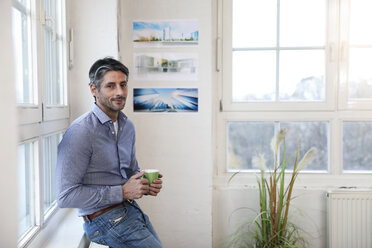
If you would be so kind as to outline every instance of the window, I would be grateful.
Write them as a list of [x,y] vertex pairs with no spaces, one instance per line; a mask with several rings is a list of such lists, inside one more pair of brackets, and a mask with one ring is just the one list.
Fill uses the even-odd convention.
[[54,1],[50,0],[18,0],[13,2],[12,14],[13,20],[12,26],[16,74],[16,88],[19,117],[18,173],[19,197],[18,201],[19,221],[19,242],[18,247],[24,247],[42,228],[53,215],[56,209],[54,190],[54,176],[57,154],[57,147],[64,131],[69,123],[69,115],[67,98],[66,53],[66,33],[65,0]]
[[258,122],[242,121],[236,122],[230,121],[228,124],[227,138],[228,136],[227,150],[227,162],[228,170],[232,171],[237,170],[241,171],[246,170],[259,169],[253,167],[252,159],[259,154],[263,154],[267,162],[267,167],[273,170],[274,159],[274,155],[271,149],[270,143],[273,136],[280,128],[284,128],[288,130],[285,143],[286,157],[289,161],[287,169],[293,169],[294,159],[296,154],[299,138],[300,140],[300,151],[299,156],[302,157],[306,151],[315,146],[319,152],[317,158],[312,161],[307,167],[308,170],[319,171],[323,171],[328,170],[328,141],[327,137],[328,131],[328,122]]
[[370,110],[371,108],[372,94],[372,73],[370,69],[372,62],[372,37],[369,32],[365,32],[372,23],[372,18],[369,13],[372,9],[372,2],[365,0],[353,0],[351,1],[344,1],[341,10],[342,17],[340,25],[341,25],[340,36],[340,55],[341,59],[340,64],[340,86],[342,101],[340,103],[340,108],[345,109],[356,108]]
[[44,215],[47,215],[55,206],[56,200],[54,186],[55,167],[57,162],[57,150],[59,142],[62,140],[62,133],[58,133],[56,134],[50,135],[43,138],[43,181],[44,181],[43,185],[44,211]]
[[371,153],[372,141],[372,122],[356,122],[344,121],[343,124],[343,170],[351,172],[354,171],[372,171],[372,157]]
[[63,72],[64,68],[62,63],[56,58],[63,58],[63,35],[62,31],[64,27],[63,23],[62,8],[62,0],[56,1],[46,0],[44,1],[45,17],[44,33],[45,51],[45,70],[46,92],[46,105],[66,105],[67,101],[66,96],[66,87],[64,83],[65,78]]
[[18,162],[18,196],[19,226],[19,231],[18,236],[21,237],[27,233],[31,229],[35,226],[35,213],[33,210],[35,204],[34,193],[35,191],[34,174],[36,162],[35,151],[35,147],[37,147],[37,143],[33,142],[29,142],[18,146],[17,150]]
[[17,104],[37,104],[37,96],[35,88],[32,79],[32,66],[31,59],[32,55],[31,42],[31,16],[30,5],[28,1],[15,1],[14,6],[12,10],[13,34],[14,45],[17,49],[16,48],[14,52],[15,66],[15,73],[17,100]]
[[42,13],[42,17],[44,40],[44,66],[45,88],[45,92],[44,107],[43,111],[45,120],[50,120],[68,117],[69,113],[67,106],[67,95],[66,72],[66,47],[65,30],[66,30],[64,18],[65,9],[63,0],[44,0],[44,12]]
[[305,1],[301,0],[283,1],[270,0],[258,1],[233,0],[232,41],[232,102],[267,101],[325,101],[325,83],[325,44],[326,4],[324,0]]
[[273,166],[273,156],[270,146],[271,139],[280,127],[285,127],[288,131],[286,138],[286,152],[295,152],[300,137],[300,155],[304,154],[311,146],[318,147],[318,156],[305,170],[310,178],[313,173],[334,176],[346,176],[351,173],[361,175],[372,172],[372,162],[368,151],[372,144],[372,137],[366,134],[371,131],[372,109],[372,34],[366,31],[372,24],[372,2],[365,0],[218,0],[219,18],[218,37],[222,39],[222,46],[217,48],[223,59],[217,54],[217,66],[220,62],[223,68],[219,74],[220,83],[220,110],[218,114],[219,147],[217,176],[236,171],[256,171],[252,164],[252,157],[260,153],[264,154],[268,165]]

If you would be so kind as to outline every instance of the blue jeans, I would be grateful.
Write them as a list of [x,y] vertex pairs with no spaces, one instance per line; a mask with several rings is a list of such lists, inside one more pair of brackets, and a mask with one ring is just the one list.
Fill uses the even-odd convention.
[[84,229],[91,241],[114,248],[163,248],[162,244],[155,231],[147,215],[143,213],[143,212],[135,201],[131,203],[125,201],[121,206],[114,208],[99,216],[91,220],[84,223]]

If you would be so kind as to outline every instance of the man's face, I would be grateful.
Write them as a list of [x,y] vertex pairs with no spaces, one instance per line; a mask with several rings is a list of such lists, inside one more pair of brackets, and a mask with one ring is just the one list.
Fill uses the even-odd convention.
[[97,89],[94,84],[90,84],[91,92],[96,98],[97,105],[110,117],[116,120],[117,113],[124,108],[126,102],[127,94],[127,76],[123,72],[119,71],[109,71],[104,74],[101,84],[100,90]]

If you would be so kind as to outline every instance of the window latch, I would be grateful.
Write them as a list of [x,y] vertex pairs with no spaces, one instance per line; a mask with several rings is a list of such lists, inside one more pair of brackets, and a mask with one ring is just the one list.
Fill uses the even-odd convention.
[[53,17],[51,16],[47,16],[45,11],[41,11],[40,21],[42,25],[46,25],[46,21],[50,21],[52,25],[51,24],[52,32],[52,41],[55,41],[56,39],[56,23]]

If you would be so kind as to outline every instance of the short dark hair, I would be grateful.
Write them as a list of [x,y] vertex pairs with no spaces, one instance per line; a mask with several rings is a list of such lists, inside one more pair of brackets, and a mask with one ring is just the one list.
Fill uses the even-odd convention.
[[89,75],[90,81],[89,85],[94,84],[97,89],[100,90],[102,79],[104,75],[107,71],[119,71],[123,72],[126,76],[128,81],[129,75],[129,71],[127,67],[119,61],[110,57],[105,57],[105,58],[97,60],[91,67],[89,71]]

